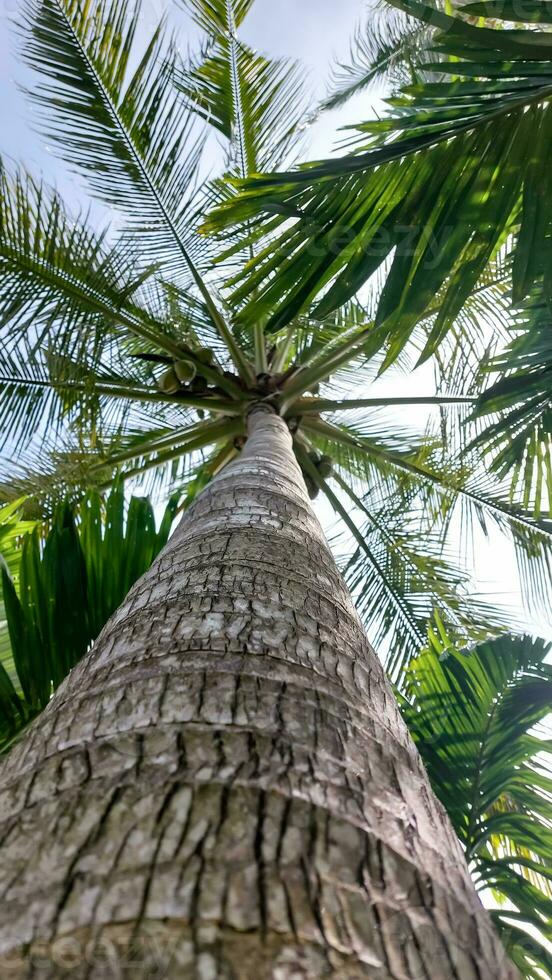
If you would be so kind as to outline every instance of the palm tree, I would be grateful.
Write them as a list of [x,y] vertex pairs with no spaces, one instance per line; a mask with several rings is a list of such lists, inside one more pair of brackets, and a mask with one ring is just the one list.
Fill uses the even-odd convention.
[[[520,552],[529,594],[536,602],[550,553],[550,534],[484,473],[475,448],[458,460],[428,439],[397,432],[376,410],[410,398],[343,397],[352,376],[365,386],[390,359],[366,299],[351,299],[327,315],[299,312],[274,332],[274,318],[254,317],[222,287],[244,264],[269,262],[271,246],[229,235],[224,248],[194,231],[208,204],[235,201],[231,180],[207,181],[200,160],[203,122],[228,141],[227,173],[241,179],[256,169],[286,165],[305,117],[298,68],[258,56],[237,37],[251,0],[191,0],[189,6],[206,39],[199,57],[184,61],[161,25],[136,49],[139,14],[124,3],[37,0],[25,7],[25,58],[42,73],[34,92],[49,139],[101,200],[119,211],[118,236],[93,232],[84,216],[68,217],[59,196],[21,171],[3,171],[0,192],[0,264],[5,374],[1,408],[7,436],[28,446],[5,494],[39,483],[45,495],[151,474],[187,487],[189,505],[177,531],[3,765],[2,892],[0,931],[6,968],[95,978],[131,965],[135,976],[266,977],[515,977],[477,896],[450,823],[434,796],[385,676],[308,500],[320,488],[334,507],[353,553],[346,572],[374,637],[387,643],[389,667],[396,679],[421,640],[431,608],[437,603],[453,636],[471,639],[502,628],[507,616],[469,597],[470,581],[449,554],[454,517],[483,515],[510,531]],[[438,422],[462,442],[459,405],[472,407],[477,394],[431,392],[420,401],[443,411]],[[462,314],[475,317],[477,299]],[[253,210],[245,219],[255,237]]]
[[550,442],[552,435],[552,414],[549,395],[549,383],[552,372],[552,315],[549,300],[545,297],[542,279],[532,290],[521,308],[512,319],[512,338],[507,346],[492,358],[486,368],[495,375],[495,382],[481,393],[476,410],[479,417],[494,415],[494,420],[479,433],[476,440],[491,457],[493,470],[503,477],[509,476],[512,491],[520,491],[526,507],[530,506],[533,498],[535,516],[540,517],[542,501],[548,498],[550,505],[542,516],[550,517],[552,502],[552,470],[550,464]]

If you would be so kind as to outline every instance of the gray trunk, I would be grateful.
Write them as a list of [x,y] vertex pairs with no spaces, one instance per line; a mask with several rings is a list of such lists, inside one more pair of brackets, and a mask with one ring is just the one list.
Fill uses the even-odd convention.
[[453,830],[435,797],[309,503],[285,423],[274,415],[258,411],[250,418],[250,437],[240,458],[222,472],[188,511],[167,547],[104,629],[92,651],[63,684],[48,707],[3,764],[0,800],[0,977],[187,978],[191,980],[294,980],[336,977],[340,980],[485,980],[515,977],[476,895]]

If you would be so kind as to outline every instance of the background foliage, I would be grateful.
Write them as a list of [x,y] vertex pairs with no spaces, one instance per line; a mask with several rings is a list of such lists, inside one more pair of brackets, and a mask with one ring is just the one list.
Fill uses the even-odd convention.
[[[481,891],[491,890],[495,908],[491,913],[508,952],[523,976],[540,980],[551,973],[552,961],[549,945],[552,940],[552,762],[550,732],[545,723],[552,703],[552,667],[549,656],[551,644],[528,637],[503,637],[483,643],[468,653],[453,648],[437,615],[435,628],[430,629],[429,643],[408,668],[404,695],[399,695],[402,713],[425,763],[434,791],[445,807],[462,844],[476,884]],[[532,937],[520,925],[528,922],[538,930]]]
[[[52,694],[96,638],[109,617],[118,608],[131,586],[148,568],[166,542],[176,513],[177,500],[170,500],[157,530],[152,505],[146,498],[132,496],[125,507],[124,489],[117,485],[104,501],[96,492],[87,494],[76,509],[65,501],[56,507],[49,530],[43,535],[39,524],[29,531],[27,521],[12,522],[10,534],[3,536],[2,547],[12,544],[14,535],[22,535],[19,552],[11,548],[11,574],[6,562],[2,567],[2,591],[6,619],[1,630],[3,659],[0,665],[0,751],[6,747],[17,733],[47,704]],[[1,527],[16,513],[13,507],[0,510]]]

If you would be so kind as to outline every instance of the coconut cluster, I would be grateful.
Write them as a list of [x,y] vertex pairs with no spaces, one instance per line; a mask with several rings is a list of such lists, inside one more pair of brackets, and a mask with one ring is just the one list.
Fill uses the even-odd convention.
[[[313,450],[308,453],[308,457],[315,467],[320,477],[325,480],[332,476],[333,470],[333,461],[331,457],[325,454],[321,454]],[[319,492],[319,488],[310,474],[310,473],[303,471],[303,475],[310,499],[315,499]]]
[[[193,362],[184,356],[180,359],[175,359],[171,365],[167,367],[158,379],[157,383],[161,392],[170,395],[187,392],[191,394],[205,394],[208,389],[208,380],[202,375],[201,364],[209,367],[215,363],[215,354],[211,348],[202,348],[193,352],[194,356],[200,364]],[[203,409],[197,409],[197,413],[200,418],[204,417]]]
[[194,352],[194,356],[200,363],[199,365],[185,358],[175,360],[161,375],[158,380],[158,387],[164,394],[175,394],[184,389],[197,393],[205,392],[208,383],[201,373],[201,365],[209,366],[213,363],[215,358],[214,351],[210,348],[202,348]]

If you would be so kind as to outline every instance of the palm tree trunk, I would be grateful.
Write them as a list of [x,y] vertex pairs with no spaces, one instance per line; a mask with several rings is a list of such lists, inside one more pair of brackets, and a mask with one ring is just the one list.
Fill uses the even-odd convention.
[[73,672],[3,766],[0,812],[0,977],[161,978],[200,980],[292,980],[336,977],[340,980],[485,980],[515,977],[473,889],[457,840],[427,778],[310,505],[285,422],[260,409],[251,415],[246,449],[197,499],[153,567],[133,588],[88,655]]

